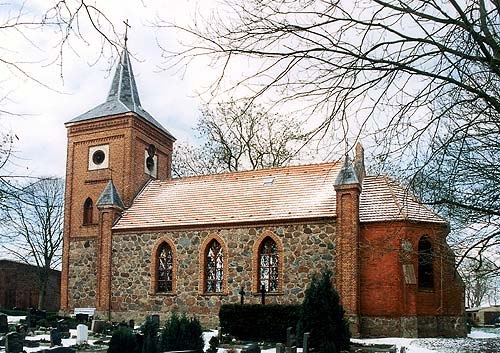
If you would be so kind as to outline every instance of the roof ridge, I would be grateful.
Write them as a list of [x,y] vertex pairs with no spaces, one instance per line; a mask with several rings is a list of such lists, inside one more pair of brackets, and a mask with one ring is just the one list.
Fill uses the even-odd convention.
[[282,170],[291,169],[297,169],[311,167],[317,167],[329,165],[336,166],[339,164],[339,161],[333,161],[331,162],[313,163],[297,165],[293,165],[260,169],[249,170],[235,171],[224,172],[220,173],[190,176],[174,178],[167,180],[161,180],[160,182],[178,181],[182,181],[192,179],[198,179],[209,178],[211,177],[216,178],[238,174],[241,175],[255,173],[263,173]]
[[408,213],[403,210],[403,208],[398,199],[393,188],[393,183],[394,185],[395,180],[392,180],[389,175],[384,175],[384,177],[383,177],[390,192],[393,199],[397,206],[397,207],[400,211],[401,212],[404,219],[408,218]]

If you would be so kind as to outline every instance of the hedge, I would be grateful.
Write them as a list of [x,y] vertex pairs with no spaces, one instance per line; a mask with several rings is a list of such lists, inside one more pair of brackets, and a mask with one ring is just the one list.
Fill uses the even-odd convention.
[[223,332],[231,335],[241,340],[253,340],[277,342],[286,342],[286,329],[291,326],[295,330],[299,317],[300,305],[284,305],[272,304],[268,305],[252,304],[227,304],[221,306],[219,313],[219,319]]

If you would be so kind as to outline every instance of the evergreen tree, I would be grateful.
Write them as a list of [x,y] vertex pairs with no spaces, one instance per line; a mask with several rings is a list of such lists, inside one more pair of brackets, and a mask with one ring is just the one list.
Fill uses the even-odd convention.
[[204,344],[201,325],[197,317],[189,318],[184,314],[180,317],[174,312],[166,324],[161,334],[161,341],[160,345],[162,351],[192,350],[197,353],[203,353]]
[[309,345],[317,350],[321,353],[335,353],[349,348],[350,334],[348,323],[344,317],[344,311],[340,303],[339,295],[334,288],[331,281],[332,273],[329,269],[323,269],[320,280],[314,275],[310,285],[305,294],[305,297],[300,309],[299,321],[297,325],[297,331],[298,339],[301,340],[305,332],[310,332],[310,341]]
[[130,329],[121,327],[114,331],[111,338],[107,352],[110,353],[136,353],[136,339],[134,335]]
[[159,353],[158,340],[158,332],[159,326],[148,316],[142,330],[144,335],[144,340],[142,349],[142,353]]

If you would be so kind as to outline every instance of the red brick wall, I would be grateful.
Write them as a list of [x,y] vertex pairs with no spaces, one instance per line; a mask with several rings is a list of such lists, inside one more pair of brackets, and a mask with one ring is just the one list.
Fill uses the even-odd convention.
[[[31,307],[38,307],[38,296],[39,292],[37,284],[38,280],[36,274],[36,267],[7,260],[0,260],[0,308],[12,309],[14,307],[25,309]],[[51,311],[55,311],[59,310],[60,272],[60,271],[51,270],[49,277],[45,304],[45,309]]]
[[[132,113],[128,113],[123,115],[90,120],[68,125],[68,145],[66,175],[64,244],[63,249],[63,265],[61,291],[61,308],[67,308],[68,301],[69,262],[71,257],[69,243],[71,239],[94,238],[99,236],[100,229],[98,225],[99,213],[95,205],[104,188],[111,177],[125,205],[128,207],[150,177],[144,171],[144,154],[148,144],[154,144],[157,150],[158,178],[165,179],[170,177],[170,171],[173,140],[163,132],[143,121]],[[97,170],[88,170],[89,147],[109,144],[109,168]],[[89,196],[94,202],[93,216],[94,224],[88,225],[83,225],[83,206],[85,201]]]
[[[361,315],[370,316],[405,316],[462,315],[464,311],[463,306],[463,288],[460,278],[455,276],[453,262],[445,242],[447,232],[446,225],[423,223],[397,222],[381,222],[361,224],[361,267],[360,271],[361,283]],[[427,235],[431,240],[435,256],[433,265],[434,271],[434,289],[424,289],[418,288],[418,242],[423,235]],[[411,243],[413,249],[407,262],[413,264],[417,284],[409,284],[405,283],[402,265],[403,263],[401,245],[404,238]]]

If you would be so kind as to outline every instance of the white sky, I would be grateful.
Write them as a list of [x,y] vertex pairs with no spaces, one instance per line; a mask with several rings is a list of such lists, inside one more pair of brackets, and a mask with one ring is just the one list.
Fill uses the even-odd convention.
[[[74,39],[70,43],[73,47],[66,50],[61,73],[59,65],[50,63],[57,55],[57,35],[51,27],[25,29],[23,37],[19,32],[0,29],[0,59],[7,59],[18,62],[23,61],[22,67],[45,84],[50,86],[52,90],[24,77],[0,63],[0,110],[25,114],[21,116],[0,115],[1,131],[12,130],[20,140],[14,143],[15,156],[3,170],[4,174],[16,174],[36,176],[64,176],[66,157],[66,131],[64,123],[105,101],[111,81],[115,65],[110,69],[110,62],[105,57],[94,63],[98,57],[101,44],[99,37],[91,31],[87,23],[81,22],[81,32],[88,43]],[[132,55],[132,64],[143,108],[151,114],[179,140],[184,140],[190,136],[198,116],[202,99],[197,96],[213,80],[215,73],[204,60],[193,63],[183,75],[173,70],[160,70],[163,61],[157,38],[167,50],[177,45],[179,33],[172,30],[162,30],[160,34],[149,24],[158,14],[163,19],[181,24],[192,22],[195,11],[207,14],[214,1],[203,1],[203,9],[197,1],[184,0],[168,1],[133,1],[107,0],[98,2],[97,6],[104,11],[117,26],[115,31],[124,33],[123,20],[128,19],[130,25],[128,47]],[[25,19],[48,7],[46,0],[27,1],[23,13]],[[14,1],[0,4],[0,24],[15,12],[19,5]]]

